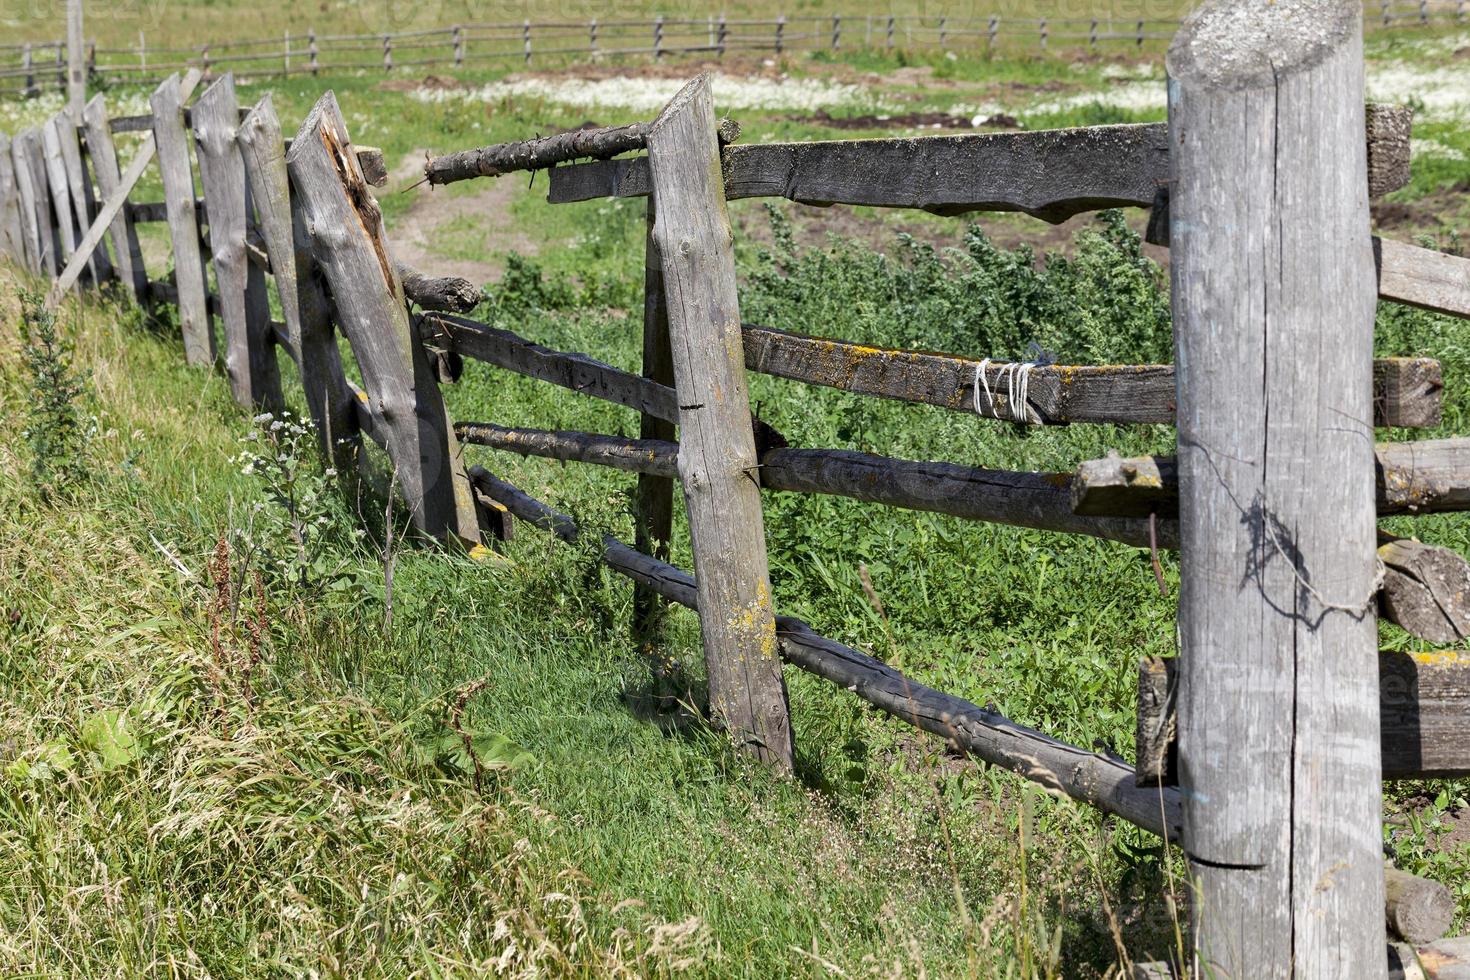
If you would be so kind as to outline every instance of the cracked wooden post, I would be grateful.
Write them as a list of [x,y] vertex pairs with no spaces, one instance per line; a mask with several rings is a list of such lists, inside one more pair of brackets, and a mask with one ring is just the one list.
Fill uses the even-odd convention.
[[0,252],[10,257],[16,265],[26,265],[28,257],[22,223],[20,194],[11,153],[11,142],[8,135],[0,132]]
[[731,226],[727,215],[709,76],[703,75],[683,87],[651,125],[647,140],[654,200],[658,207],[653,239],[660,251],[679,410],[680,447],[679,468],[690,522],[699,610],[713,718],[763,760],[789,770],[794,759],[786,693],[776,641],[761,511],[756,452],[748,407]]
[[347,384],[333,328],[330,303],[311,255],[303,217],[298,221],[290,190],[281,128],[269,93],[255,105],[240,124],[237,136],[256,213],[282,308],[286,346],[297,365],[309,413],[315,425],[324,460],[330,460],[343,479],[350,479],[357,466],[361,446],[355,398]]
[[1181,564],[1178,770],[1184,808],[1185,846],[1199,896],[1193,909],[1195,973],[1236,978],[1384,976],[1385,931],[1377,661],[1371,357],[1375,299],[1366,185],[1361,7],[1347,0],[1279,0],[1273,5],[1212,0],[1185,20],[1168,53],[1172,186],[1170,210],[1172,299],[1177,358]]
[[179,78],[176,73],[171,75],[152,93],[150,100],[157,157],[161,174],[174,261],[177,304],[187,363],[195,366],[212,365],[215,355],[215,343],[207,302],[207,280],[200,246],[193,177],[182,117]]
[[314,106],[287,152],[287,162],[311,255],[321,268],[341,324],[360,366],[373,420],[380,421],[400,487],[416,526],[428,536],[474,543],[480,539],[474,500],[437,382],[407,310],[378,207],[361,172],[335,96],[329,90]]
[[[100,197],[105,201],[111,198],[119,188],[121,176],[103,94],[97,94],[87,104],[83,112],[88,157],[90,158]],[[118,211],[109,228],[118,275],[138,303],[147,297],[147,276],[140,245],[129,209],[125,207]]]
[[61,268],[58,240],[59,232],[52,213],[49,184],[40,129],[33,128],[20,133],[14,145],[18,150],[17,169],[24,202],[28,186],[30,190],[29,198],[36,235],[39,270],[54,279]]
[[224,369],[234,398],[238,405],[274,412],[284,406],[264,272],[257,263],[249,261],[246,242],[252,204],[241,150],[236,140],[240,117],[232,72],[225,72],[196,100],[191,117],[208,219],[211,257],[215,272],[224,342]]
[[[651,197],[646,212],[645,286],[643,336],[643,376],[666,386],[675,385],[661,258],[655,236],[655,208]],[[673,479],[641,473],[638,479],[635,508],[635,549],[664,562],[669,562],[673,509]],[[664,615],[664,600],[654,591],[641,587],[634,588],[633,638],[640,648],[651,652],[661,644]],[[672,441],[675,437],[675,424],[647,413],[641,415],[639,438]]]
[[[56,130],[72,207],[77,227],[78,247],[93,221],[98,208],[91,181],[84,163],[77,129],[81,119],[72,117],[69,110],[58,115],[56,122]],[[100,244],[89,253],[87,267],[94,283],[100,284],[112,278],[113,268],[105,247]]]

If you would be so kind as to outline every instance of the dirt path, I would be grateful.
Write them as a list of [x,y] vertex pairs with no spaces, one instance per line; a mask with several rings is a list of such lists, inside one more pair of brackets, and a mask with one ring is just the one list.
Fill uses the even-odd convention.
[[[481,285],[499,280],[502,270],[500,255],[512,251],[529,256],[537,252],[536,243],[517,226],[510,214],[510,206],[520,186],[511,180],[487,179],[477,182],[473,193],[465,195],[421,187],[409,192],[415,196],[411,210],[393,221],[388,229],[397,259],[420,271],[439,276],[461,276]],[[421,179],[425,151],[418,149],[406,155],[389,175],[387,193],[398,193]]]

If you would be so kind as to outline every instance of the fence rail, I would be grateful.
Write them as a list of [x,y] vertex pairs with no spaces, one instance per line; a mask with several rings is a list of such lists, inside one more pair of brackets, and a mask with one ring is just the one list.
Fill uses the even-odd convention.
[[[742,20],[717,16],[633,20],[539,21],[467,23],[407,31],[346,34],[284,33],[279,37],[213,41],[195,46],[150,48],[141,32],[136,47],[87,45],[85,65],[93,79],[113,78],[135,84],[159,81],[168,74],[197,66],[207,78],[221,71],[260,76],[382,71],[411,67],[534,64],[571,58],[722,56],[728,52],[808,53],[853,50],[933,50],[977,54],[1008,47],[1137,47],[1171,38],[1180,25],[1175,19],[1077,18],[1018,18],[998,14],[963,16],[804,15]],[[32,95],[51,87],[65,88],[65,41],[59,40],[0,45],[0,93]],[[1376,30],[1470,23],[1470,0],[1368,0],[1364,4],[1364,29]]]
[[[1305,87],[1324,101],[1301,126],[1312,154],[1324,139],[1342,144],[1313,166],[1336,169],[1339,194],[1274,197],[1279,183],[1253,156],[1183,166],[1172,124],[961,137],[741,146],[712,113],[707,76],[689,83],[654,122],[471,150],[426,161],[425,175],[464,180],[550,167],[549,203],[605,196],[648,197],[643,370],[630,372],[472,320],[476,287],[401,267],[370,192],[384,170],[371,148],[356,147],[330,91],[288,141],[268,97],[242,112],[228,71],[188,105],[202,69],[161,83],[143,120],[109,120],[99,96],[78,124],[66,113],[0,142],[0,254],[53,282],[47,301],[115,277],[141,304],[175,303],[189,362],[222,366],[236,401],[253,411],[282,404],[273,344],[295,362],[326,459],[374,480],[365,443],[385,451],[414,523],[426,538],[472,546],[507,535],[511,515],[570,542],[588,532],[485,468],[463,466],[462,444],[637,473],[637,548],[604,536],[600,559],[636,584],[635,631],[653,643],[665,602],[698,612],[716,722],[759,757],[789,768],[793,742],[780,663],[807,671],[979,758],[1184,845],[1198,877],[1295,873],[1236,859],[1259,838],[1216,838],[1198,807],[1202,740],[1305,742],[1322,767],[1338,764],[1336,736],[1269,727],[1309,716],[1330,690],[1333,712],[1358,711],[1376,736],[1354,740],[1353,771],[1313,787],[1328,811],[1337,792],[1377,799],[1380,779],[1470,774],[1470,744],[1457,721],[1470,707],[1461,660],[1378,655],[1370,627],[1375,612],[1433,643],[1470,637],[1470,564],[1462,555],[1391,537],[1336,559],[1373,583],[1360,604],[1332,598],[1321,548],[1343,548],[1345,511],[1329,513],[1326,537],[1304,539],[1271,508],[1295,500],[1301,522],[1345,486],[1354,494],[1363,530],[1379,515],[1470,510],[1470,439],[1385,444],[1342,465],[1314,463],[1317,444],[1348,431],[1437,425],[1444,380],[1432,357],[1371,360],[1371,316],[1317,318],[1289,304],[1290,328],[1332,331],[1279,358],[1352,356],[1327,387],[1310,371],[1271,376],[1262,349],[1233,356],[1225,387],[1201,402],[1197,365],[1043,365],[867,345],[741,324],[724,202],[758,195],[938,211],[1019,210],[1053,219],[1116,204],[1153,208],[1151,238],[1174,249],[1177,275],[1202,256],[1247,258],[1247,273],[1299,274],[1285,259],[1261,267],[1259,240],[1243,251],[1234,236],[1289,227],[1306,285],[1328,283],[1370,312],[1376,296],[1470,319],[1470,259],[1369,237],[1364,202],[1408,181],[1409,120],[1399,109],[1361,105],[1361,82]],[[766,567],[761,496],[769,492],[825,494],[1181,552],[1182,617],[1200,616],[1199,597],[1244,609],[1236,620],[1310,633],[1329,618],[1353,621],[1327,662],[1293,668],[1344,672],[1333,684],[1306,687],[1244,728],[1252,703],[1203,731],[1172,711],[1170,676],[1198,699],[1235,678],[1216,663],[1257,641],[1247,631],[1207,660],[1199,632],[1187,634],[1178,665],[1142,664],[1140,690],[1138,764],[1061,742],[978,705],[932,689],[774,609]],[[1083,461],[1075,473],[1016,472],[796,445],[749,414],[745,372],[974,414],[977,424],[1176,424],[1180,456]],[[639,438],[451,420],[440,389],[459,377],[467,358],[622,406],[640,415]],[[1237,485],[1243,512],[1198,509],[1218,488],[1200,480],[1194,430],[1228,406],[1256,421],[1263,383],[1272,419],[1291,418],[1290,485],[1275,497]],[[1380,944],[1384,921],[1408,922],[1402,889],[1383,894],[1376,815],[1341,830],[1333,876],[1351,870],[1361,889],[1332,912],[1334,927]],[[1242,950],[1197,921],[1197,956],[1241,976],[1332,952],[1270,945]],[[1258,295],[1236,320],[1209,306],[1209,331],[1187,342],[1217,353],[1260,327]],[[166,222],[176,266],[168,279],[151,278],[137,247],[136,223]],[[667,564],[675,484],[685,492],[696,575]],[[1200,549],[1233,541],[1247,574],[1197,575]],[[1277,71],[1353,70],[1356,35],[1335,34],[1336,54]],[[1253,82],[1195,91],[1189,69],[1174,74],[1183,99],[1242,99]],[[142,153],[120,174],[110,139],[115,130],[146,130]],[[1241,782],[1218,795],[1219,813],[1264,800],[1264,787]],[[155,151],[166,200],[130,200]],[[1198,327],[1200,294],[1174,290],[1176,330]],[[1204,169],[1224,189],[1218,214],[1185,175]],[[349,382],[335,335],[343,332],[364,384]],[[271,321],[264,276],[274,278],[285,319]],[[1216,305],[1265,287],[1256,280],[1223,288]],[[1271,805],[1255,818],[1314,832]],[[1245,466],[1269,439],[1235,449],[1228,465]],[[1231,229],[1204,254],[1195,235]],[[1279,898],[1300,911],[1316,892]],[[1440,959],[1461,957],[1454,943],[1431,950]],[[1219,263],[1200,288],[1221,289]],[[1280,218],[1305,202],[1326,210]],[[1348,249],[1355,265],[1325,267]]]

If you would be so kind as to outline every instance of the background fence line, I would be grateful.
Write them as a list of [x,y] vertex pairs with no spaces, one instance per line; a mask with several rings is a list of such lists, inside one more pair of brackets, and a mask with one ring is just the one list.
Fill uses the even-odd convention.
[[[542,61],[586,57],[601,58],[752,53],[930,50],[985,54],[1004,48],[1048,49],[1051,45],[1135,47],[1171,38],[1181,22],[1177,19],[1073,18],[1022,18],[982,15],[968,17],[785,15],[770,19],[707,17],[570,21],[465,23],[399,32],[295,34],[207,42],[196,46],[149,47],[141,30],[136,47],[86,45],[85,66],[93,84],[111,79],[136,84],[155,83],[173,72],[197,66],[208,80],[217,71],[232,70],[241,76],[266,77],[450,65],[498,64],[531,66]],[[0,45],[0,94],[29,95],[66,86],[66,43],[62,39]],[[1470,0],[1368,0],[1364,4],[1365,31],[1470,23]]]

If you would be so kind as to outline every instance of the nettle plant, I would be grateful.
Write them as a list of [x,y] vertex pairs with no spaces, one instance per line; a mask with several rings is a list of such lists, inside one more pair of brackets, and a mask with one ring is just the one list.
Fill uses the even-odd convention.
[[336,469],[317,467],[317,439],[314,424],[287,411],[255,415],[252,428],[242,439],[242,450],[235,459],[243,475],[252,478],[261,498],[251,504],[244,527],[235,530],[244,551],[268,576],[292,588],[318,590],[349,586],[349,543],[362,539],[367,532],[354,526],[343,506]]

